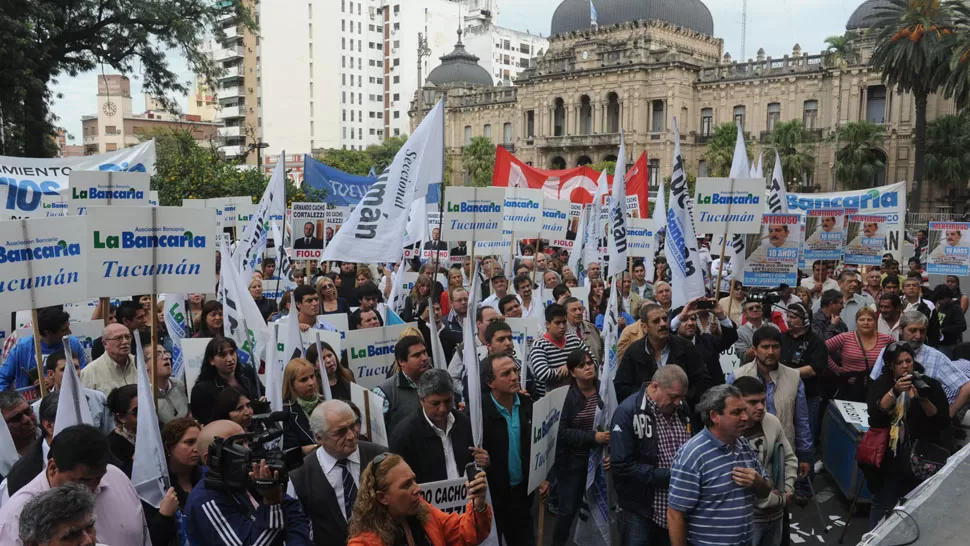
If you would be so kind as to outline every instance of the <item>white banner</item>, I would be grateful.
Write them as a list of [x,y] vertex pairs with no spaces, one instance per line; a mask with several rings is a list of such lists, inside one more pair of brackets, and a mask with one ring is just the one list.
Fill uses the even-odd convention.
[[85,246],[85,225],[83,217],[52,217],[0,222],[0,309],[7,311],[37,308],[73,302],[85,296],[87,285],[86,255],[89,251]]
[[66,158],[28,158],[0,156],[0,215],[4,218],[20,218],[44,216],[62,216],[67,209],[67,193],[69,189],[69,177],[73,171],[140,172],[154,174],[155,158],[154,139],[136,146],[105,154]]
[[327,209],[325,215],[325,233],[324,240],[325,246],[329,244],[335,234],[340,230],[350,213],[350,207],[337,207],[335,208]]
[[655,239],[655,222],[651,219],[647,219],[627,218],[627,239],[629,252],[630,256],[634,257],[649,258],[652,262],[655,251],[654,245]]
[[761,226],[761,214],[765,212],[764,179],[701,178],[697,180],[694,200],[695,232],[702,233],[724,233],[727,224],[726,232],[744,234],[759,233]]
[[545,240],[560,243],[552,246],[567,246],[572,249],[572,241],[567,239],[569,232],[572,210],[572,203],[566,200],[544,199],[542,213],[543,219],[540,236]]
[[797,285],[798,258],[801,240],[800,217],[796,214],[763,214],[761,234],[747,235],[745,260],[743,268],[743,284],[747,287],[776,287],[783,283],[793,287]]
[[291,219],[292,247],[291,255],[293,259],[298,260],[312,259],[319,260],[323,253],[325,233],[325,223],[327,212],[327,203],[293,203]]
[[556,447],[562,409],[569,387],[560,387],[550,392],[534,403],[531,436],[532,442],[529,459],[530,463],[528,493],[534,491],[547,477],[550,470],[555,463]]
[[505,188],[505,195],[502,209],[504,222],[504,229],[513,231],[519,239],[537,235],[543,226],[543,195],[542,190],[515,187]]
[[927,269],[928,274],[967,276],[970,272],[970,223],[950,222],[929,222],[929,253]]
[[349,366],[355,377],[358,384],[367,389],[373,389],[385,380],[395,361],[394,354],[394,348],[403,330],[408,327],[416,328],[417,324],[413,322],[405,324],[358,330],[347,332],[343,345],[347,349]]
[[186,210],[179,207],[92,207],[86,217],[87,230],[85,251],[89,254],[87,293],[89,297],[98,297],[160,293],[193,293],[215,285],[215,213],[203,210]]
[[[257,210],[251,217],[244,231],[236,234],[238,242],[232,257],[238,267],[241,276],[247,278],[254,271],[259,271],[263,252],[266,246],[270,221],[275,220],[283,225],[286,214],[285,192],[286,182],[286,176],[284,166],[285,162],[281,161],[274,170],[272,177],[262,196]],[[225,222],[223,228],[226,228]]]
[[616,163],[614,181],[609,198],[607,210],[608,218],[605,229],[608,251],[608,273],[611,279],[620,274],[626,269],[628,260],[627,221],[626,177],[625,162],[625,142],[623,132],[621,127],[620,136],[620,145],[618,155],[621,159]]
[[690,199],[684,169],[684,162],[680,147],[679,130],[675,119],[674,126],[675,148],[673,173],[671,181],[670,202],[668,206],[665,253],[671,273],[672,305],[676,308],[694,299],[705,295],[703,276],[697,246],[694,227],[687,206]]
[[70,215],[85,215],[87,207],[98,206],[149,206],[150,176],[146,173],[120,173],[93,171],[74,171],[70,176]]
[[355,383],[350,383],[351,400],[362,413],[361,432],[368,435],[371,442],[384,446],[389,445],[389,437],[384,420],[383,409],[384,399],[370,390]]
[[442,240],[455,241],[463,240],[472,241],[503,241],[505,188],[481,188],[449,187],[444,194],[445,206],[441,236]]

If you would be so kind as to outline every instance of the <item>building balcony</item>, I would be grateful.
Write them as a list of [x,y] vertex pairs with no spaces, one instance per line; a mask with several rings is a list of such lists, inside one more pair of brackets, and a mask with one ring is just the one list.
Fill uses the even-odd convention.
[[218,135],[223,138],[228,137],[235,137],[244,136],[242,127],[236,126],[230,127],[222,127],[218,128]]
[[222,146],[218,148],[219,152],[223,154],[227,158],[233,158],[243,156],[246,154],[247,150],[245,146],[239,145],[234,146]]
[[824,138],[824,133],[823,129],[813,129],[809,130],[803,130],[803,140],[807,142],[815,142],[820,141]]
[[513,154],[515,153],[515,149],[516,149],[515,145],[512,143],[504,143],[498,145],[500,146],[509,152]]
[[242,37],[243,35],[239,26],[230,26],[232,27],[222,29],[226,39]]
[[224,80],[228,80],[237,78],[241,78],[245,76],[245,70],[243,66],[239,65],[240,66],[235,66],[224,68],[223,74],[219,78],[220,81]]
[[243,58],[244,56],[245,50],[243,46],[234,46],[232,47],[219,49],[214,52],[214,59],[217,61],[226,61],[234,59]]
[[227,107],[224,107],[216,113],[216,119],[229,119],[241,117],[245,117],[244,107],[240,106],[231,106]]
[[588,147],[605,146],[618,147],[620,142],[620,133],[610,133],[608,134],[574,135],[541,137],[535,137],[535,143],[537,147],[542,148]]
[[710,140],[711,136],[710,134],[695,134],[694,137],[694,143],[698,145],[706,145],[709,140]]
[[217,93],[217,98],[220,100],[237,99],[245,96],[244,89],[242,86],[231,86],[225,87],[219,89]]

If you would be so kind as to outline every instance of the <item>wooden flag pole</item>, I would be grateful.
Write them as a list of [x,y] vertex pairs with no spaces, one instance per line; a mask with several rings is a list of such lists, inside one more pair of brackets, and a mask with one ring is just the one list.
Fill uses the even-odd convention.
[[[724,263],[729,227],[730,222],[725,222],[720,258],[720,265],[715,285],[712,290],[712,294],[716,297],[719,293],[719,288],[725,264]],[[731,178],[730,192],[733,196],[734,191],[735,179]],[[732,201],[728,203],[728,218],[730,218],[732,205]]]
[[150,308],[151,320],[150,332],[151,362],[151,382],[153,393],[153,400],[157,412],[159,395],[158,382],[157,339],[158,324],[157,315],[157,294],[152,293],[151,298]]
[[38,374],[38,380],[39,390],[41,398],[46,395],[47,391],[44,382],[44,374],[43,357],[41,347],[40,333],[38,319],[38,312],[36,308],[31,309],[33,336],[34,346],[36,358],[36,363]]
[[110,298],[106,297],[100,297],[99,300],[99,310],[105,326],[107,326],[110,322]]
[[538,516],[538,528],[537,543],[535,544],[542,545],[543,543],[544,527],[545,517],[547,498],[541,496],[540,501],[538,508],[539,513]]

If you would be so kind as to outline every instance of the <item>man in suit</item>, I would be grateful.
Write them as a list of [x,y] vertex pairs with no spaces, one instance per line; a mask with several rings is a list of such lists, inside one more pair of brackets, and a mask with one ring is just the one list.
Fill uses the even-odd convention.
[[444,251],[448,250],[447,244],[440,240],[440,232],[439,228],[432,228],[432,240],[425,242],[424,246],[424,250]]
[[309,418],[311,429],[320,448],[306,456],[303,465],[290,473],[288,494],[299,499],[311,520],[314,542],[319,546],[346,544],[348,537],[348,525],[361,481],[361,473],[374,458],[387,451],[385,447],[368,442],[358,440],[359,423],[353,410],[345,401],[331,400],[318,404]]
[[294,240],[294,249],[301,250],[323,250],[323,240],[314,236],[315,232],[315,226],[313,222],[306,222],[304,225],[304,237],[298,238]]

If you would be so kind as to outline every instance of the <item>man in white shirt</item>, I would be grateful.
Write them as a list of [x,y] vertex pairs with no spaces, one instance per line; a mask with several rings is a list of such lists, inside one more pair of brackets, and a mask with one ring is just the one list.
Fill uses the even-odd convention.
[[818,300],[823,292],[829,290],[839,290],[838,282],[828,276],[828,268],[822,260],[816,260],[812,266],[812,276],[806,278],[801,281],[801,285],[809,290],[812,294],[813,299]]
[[492,291],[491,295],[481,301],[480,306],[487,306],[498,310],[498,304],[500,300],[508,294],[508,281],[501,270],[497,270],[492,274],[491,281],[491,285]]
[[513,282],[516,294],[518,295],[521,302],[522,310],[522,318],[528,318],[539,319],[544,316],[544,308],[542,304],[538,299],[533,297],[533,284],[531,278],[527,275],[517,275]]
[[902,313],[902,304],[898,294],[882,294],[878,303],[879,308],[878,329],[879,333],[888,335],[897,341],[900,339],[900,330],[901,332],[900,320]]

